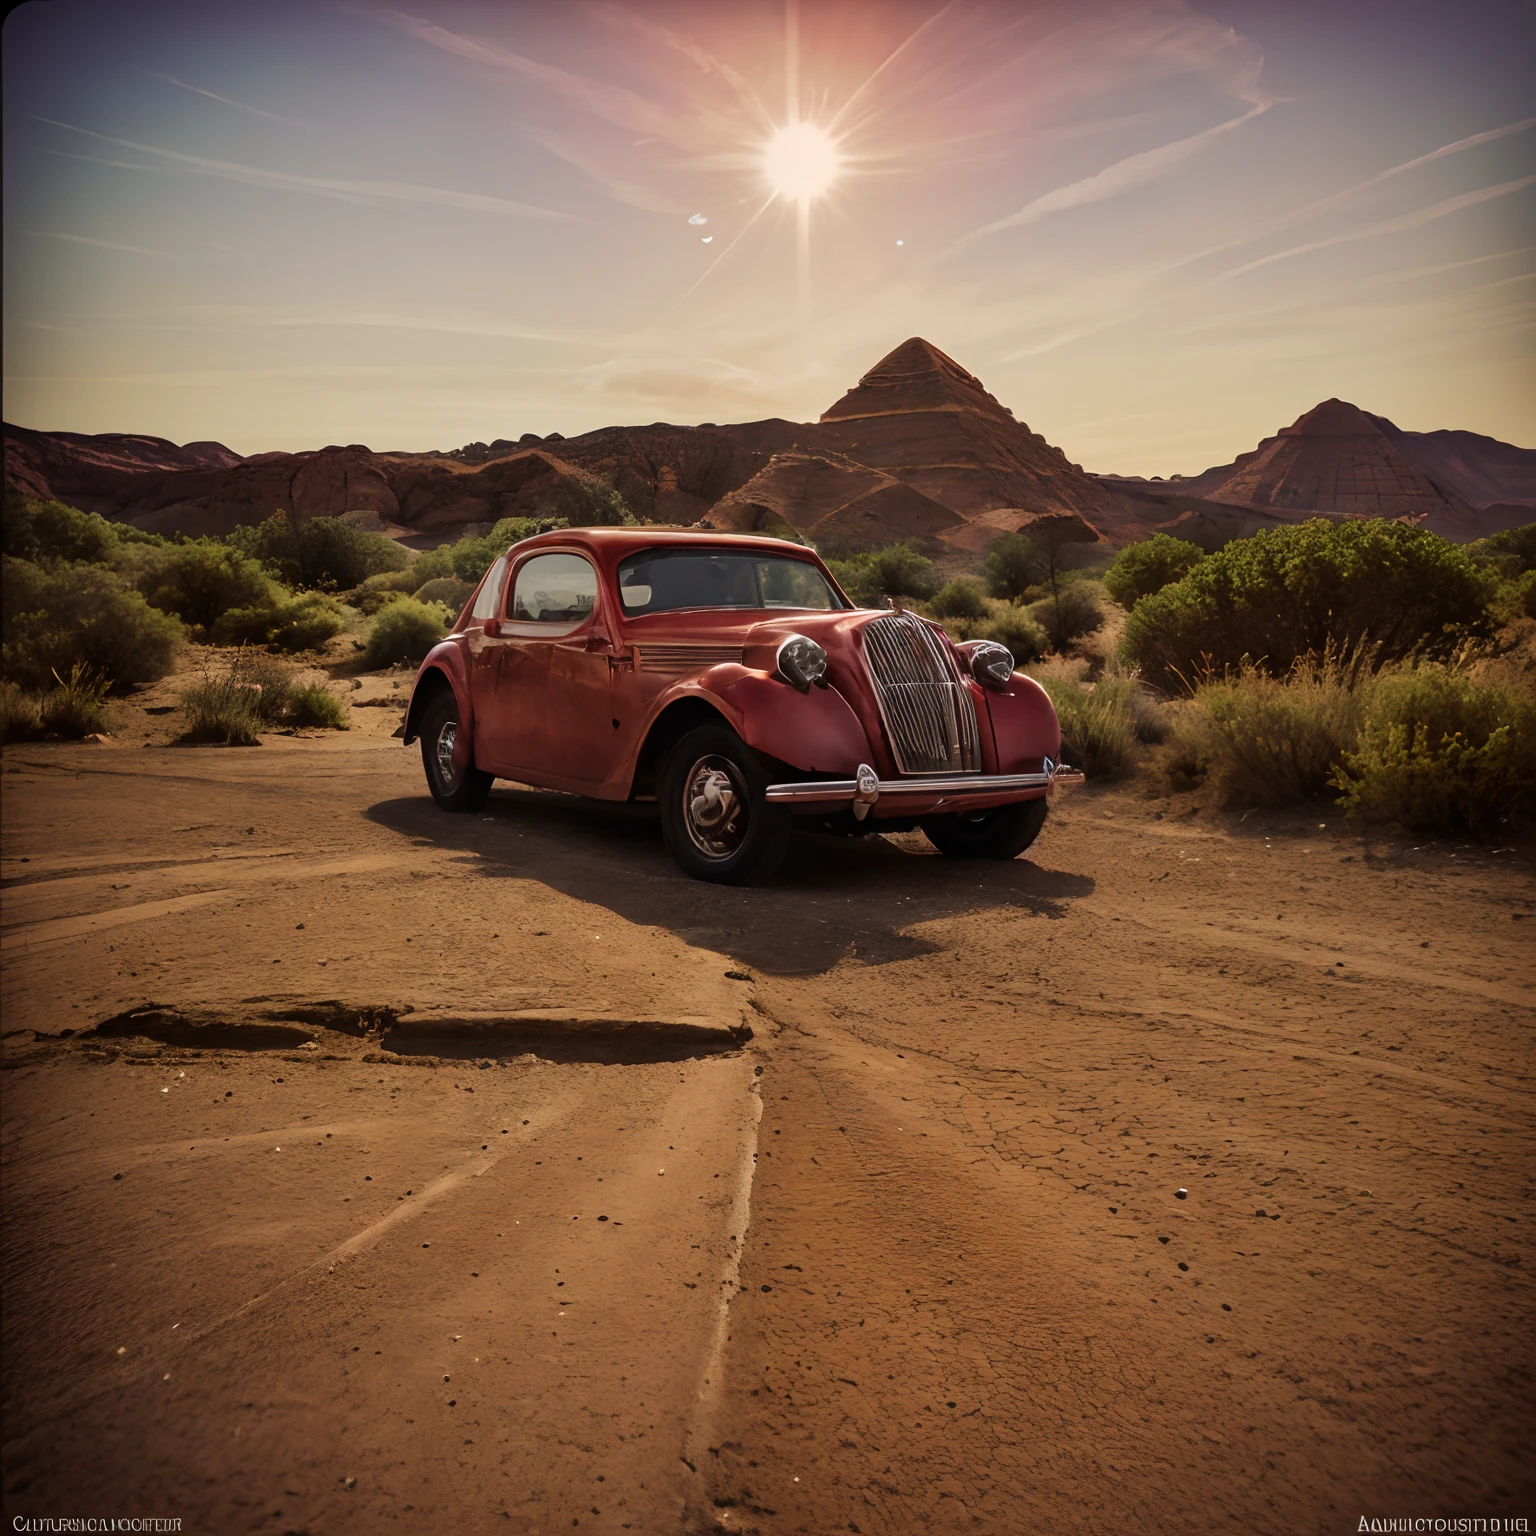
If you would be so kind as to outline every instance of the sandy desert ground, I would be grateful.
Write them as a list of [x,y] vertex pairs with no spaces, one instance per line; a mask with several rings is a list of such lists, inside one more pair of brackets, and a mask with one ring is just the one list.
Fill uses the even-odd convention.
[[1533,1512],[1532,962],[1536,893],[1529,848],[1476,848],[1367,833],[1325,815],[1212,816],[1126,788],[1086,789],[1062,802],[1030,857],[1005,866],[942,861],[917,836],[811,847],[769,888],[727,891],[686,881],[667,860],[651,816],[501,786],[481,817],[438,814],[389,709],[358,707],[350,734],[274,736],[258,749],[168,748],[157,716],[103,744],[10,747],[4,754],[4,1478],[6,1514],[173,1516],[185,1532],[435,1532],[1292,1533],[1356,1531],[1360,1517]]

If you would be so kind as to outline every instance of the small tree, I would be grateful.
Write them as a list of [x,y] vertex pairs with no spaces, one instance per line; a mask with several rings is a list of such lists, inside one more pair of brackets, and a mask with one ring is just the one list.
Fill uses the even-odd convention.
[[934,596],[930,605],[934,616],[941,618],[981,618],[987,611],[985,595],[977,583],[964,577],[947,582]]

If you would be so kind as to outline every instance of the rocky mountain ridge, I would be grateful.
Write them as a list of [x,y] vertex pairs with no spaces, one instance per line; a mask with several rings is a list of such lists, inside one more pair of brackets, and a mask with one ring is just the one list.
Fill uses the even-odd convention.
[[973,560],[998,536],[1044,517],[1074,517],[1114,544],[1166,529],[1212,547],[1226,539],[1311,515],[1396,517],[1464,541],[1536,518],[1536,453],[1469,432],[1410,433],[1339,399],[1324,402],[1232,463],[1173,481],[1090,475],[1001,404],[974,375],[923,338],[911,338],[888,353],[814,423],[771,419],[750,423],[610,427],[572,437],[527,434],[447,451],[379,453],[359,444],[242,457],[218,443],[176,444],[150,436],[5,429],[6,484],[159,532],[220,533],[279,511],[295,516],[337,515],[422,548],[485,528],[500,517],[559,511],[584,475],[607,481],[642,520],[743,531],[789,527],[819,543],[857,549],[902,539],[953,564]]

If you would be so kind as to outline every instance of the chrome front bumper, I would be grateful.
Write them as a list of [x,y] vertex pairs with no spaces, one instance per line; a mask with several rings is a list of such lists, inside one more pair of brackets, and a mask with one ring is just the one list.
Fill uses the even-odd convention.
[[922,807],[928,813],[984,799],[1005,803],[1009,799],[1043,789],[1047,794],[1085,782],[1083,772],[1055,764],[1047,757],[1040,772],[1008,775],[974,775],[880,780],[872,768],[862,764],[855,779],[798,782],[770,785],[766,791],[766,800],[801,810],[851,807],[857,819],[863,819],[878,803],[883,814],[900,814],[904,809]]

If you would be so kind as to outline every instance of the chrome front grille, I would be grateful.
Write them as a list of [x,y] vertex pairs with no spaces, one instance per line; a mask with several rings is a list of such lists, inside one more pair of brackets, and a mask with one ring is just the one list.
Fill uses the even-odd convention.
[[725,663],[741,663],[744,654],[742,646],[710,645],[645,644],[637,647],[638,670],[676,674],[696,670],[701,670]]
[[914,614],[899,612],[875,618],[861,630],[866,659],[875,687],[887,733],[900,772],[907,774],[948,774],[980,771],[978,731],[974,705],[940,637]]

